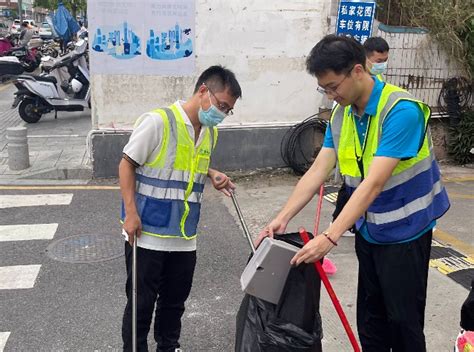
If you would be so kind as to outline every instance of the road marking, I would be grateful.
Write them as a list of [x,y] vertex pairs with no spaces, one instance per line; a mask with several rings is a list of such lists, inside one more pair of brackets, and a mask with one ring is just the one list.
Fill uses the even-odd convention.
[[474,195],[469,195],[456,193],[452,193],[448,192],[448,196],[451,198],[458,199],[474,199]]
[[3,352],[7,341],[9,337],[10,333],[11,332],[0,332],[0,352]]
[[39,224],[17,225],[6,225],[0,226],[0,242],[16,241],[37,240],[48,240],[53,238],[55,234],[58,227],[58,223],[53,223],[51,224]]
[[[434,235],[437,239],[433,238],[429,264],[431,268],[435,268],[441,273],[447,276],[467,289],[470,289],[471,281],[474,276],[474,258],[458,251],[455,248],[448,244],[438,241],[438,237],[442,232],[444,236],[451,236],[439,230],[435,230]],[[446,241],[449,237],[445,237]]]
[[335,204],[337,202],[338,192],[332,192],[334,193],[329,193],[325,195],[324,194],[324,199],[331,203]]
[[86,135],[70,134],[72,135],[29,135],[28,138],[71,138],[86,137]]
[[438,229],[436,229],[433,233],[434,237],[446,244],[448,244],[466,255],[470,257],[474,257],[474,247],[466,243],[447,233]]
[[11,87],[11,84],[7,83],[9,84],[1,85],[0,86],[0,92],[4,91],[5,90],[10,87]]
[[452,182],[461,182],[474,181],[474,176],[467,176],[463,177],[443,177],[443,182],[447,183]]
[[0,290],[11,289],[24,289],[33,288],[40,269],[42,265],[19,265],[17,266],[12,266],[0,267]]
[[35,206],[52,205],[68,205],[71,203],[73,195],[72,193],[63,193],[61,194],[48,194],[26,195],[0,195],[0,209],[8,208],[21,207]]
[[89,186],[0,186],[0,190],[118,190],[121,188],[118,186],[94,186]]

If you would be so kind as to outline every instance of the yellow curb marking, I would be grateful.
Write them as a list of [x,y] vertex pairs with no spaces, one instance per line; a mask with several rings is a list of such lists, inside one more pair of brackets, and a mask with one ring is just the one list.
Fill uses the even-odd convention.
[[446,275],[460,270],[474,269],[474,266],[472,262],[472,258],[466,257],[457,257],[451,256],[449,257],[445,257],[437,259],[430,259],[430,267],[436,268],[442,273]]
[[[443,257],[436,259],[430,259],[429,266],[436,269],[441,273],[445,275],[448,275],[461,270],[465,270],[474,269],[474,258],[470,257],[463,256],[449,255],[450,256]],[[433,239],[432,243],[432,247],[451,248],[454,250],[454,248],[443,244],[436,239]],[[441,232],[443,231],[437,230],[435,232]]]
[[444,183],[451,182],[459,182],[474,181],[474,176],[466,176],[464,177],[454,177],[452,178],[448,177],[444,177],[442,178]]
[[9,83],[8,84],[2,85],[0,85],[0,92],[5,90],[11,86]]
[[451,266],[445,263],[444,260],[446,258],[440,258],[442,259],[430,260],[429,263],[430,267],[435,268],[440,272],[445,275],[447,275],[453,272],[458,271]]
[[448,244],[454,249],[455,249],[469,257],[470,257],[474,258],[474,247],[469,244],[466,243],[447,233],[438,229],[436,229],[433,234],[434,237],[440,241],[446,244]]
[[118,190],[121,188],[118,186],[97,186],[89,185],[91,186],[84,185],[86,186],[0,186],[0,190]]
[[451,198],[458,199],[474,199],[474,195],[468,195],[456,193],[452,193],[448,192],[448,196]]

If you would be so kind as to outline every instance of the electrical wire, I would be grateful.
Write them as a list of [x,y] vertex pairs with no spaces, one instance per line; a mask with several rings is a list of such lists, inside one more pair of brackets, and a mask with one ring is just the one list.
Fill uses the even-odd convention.
[[462,112],[467,110],[472,104],[473,83],[465,77],[452,77],[444,82],[438,98],[438,107],[443,114],[449,117],[450,124],[456,124],[460,121]]
[[284,135],[282,141],[280,148],[281,156],[286,165],[292,168],[296,175],[303,175],[310,167],[320,150],[320,146],[314,146],[315,133],[320,134],[323,139],[328,124],[327,120],[317,117],[322,113],[327,111],[327,110],[310,116],[303,121],[291,127]]

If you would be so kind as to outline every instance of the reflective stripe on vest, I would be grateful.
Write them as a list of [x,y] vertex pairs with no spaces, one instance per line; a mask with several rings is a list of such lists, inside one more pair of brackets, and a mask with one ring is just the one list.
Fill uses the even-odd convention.
[[353,116],[349,115],[350,107],[335,106],[331,118],[331,129],[340,169],[349,192],[352,193],[362,181],[362,174],[357,161],[359,157],[362,161],[364,175],[366,175],[378,147],[383,127],[383,123],[393,107],[401,100],[408,100],[417,103],[424,115],[426,132],[421,148],[416,156],[407,160],[400,160],[380,194],[368,208],[366,219],[362,218],[355,223],[359,229],[365,221],[370,235],[375,241],[386,243],[402,241],[411,238],[428,226],[431,222],[445,213],[449,207],[449,201],[445,190],[442,184],[439,169],[434,157],[428,123],[430,116],[430,108],[422,102],[416,100],[407,92],[393,85],[386,84],[382,91],[376,115],[368,118],[372,119],[367,133],[365,151],[362,155],[362,149],[360,145],[354,145],[354,141],[359,142]]
[[[164,126],[160,149],[155,159],[136,169],[136,194],[135,198],[137,210],[142,222],[143,234],[167,238],[174,238],[181,237],[187,239],[195,238],[199,219],[202,195],[207,176],[211,153],[217,142],[217,131],[213,129],[206,129],[200,145],[196,148],[193,140],[189,135],[185,122],[175,104],[170,107],[153,111],[160,116],[147,118],[161,118]],[[124,210],[122,206],[122,221],[124,217]]]

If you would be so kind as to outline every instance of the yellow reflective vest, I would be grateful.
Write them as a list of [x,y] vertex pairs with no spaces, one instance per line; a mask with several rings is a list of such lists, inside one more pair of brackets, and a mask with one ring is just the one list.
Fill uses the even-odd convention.
[[337,106],[333,111],[331,118],[331,131],[333,138],[340,170],[349,193],[353,192],[359,185],[367,174],[378,147],[383,130],[383,123],[394,106],[401,100],[407,100],[415,102],[424,114],[425,120],[425,134],[422,145],[416,156],[407,160],[401,160],[393,171],[383,190],[370,206],[365,215],[358,220],[355,226],[359,229],[365,221],[370,235],[375,241],[386,243],[397,242],[409,239],[425,229],[431,222],[444,214],[449,208],[449,202],[446,191],[442,183],[439,168],[434,158],[433,148],[428,123],[431,113],[429,107],[422,102],[417,100],[405,90],[390,84],[385,84],[378,103],[376,115],[369,118],[368,132],[365,141],[360,141],[355,124],[354,116],[350,112],[350,106],[345,107]]
[[[201,201],[209,167],[211,154],[217,142],[217,128],[206,128],[202,142],[196,147],[194,141],[189,134],[184,120],[175,104],[169,107],[155,110],[163,119],[164,129],[160,151],[158,153],[156,159],[136,169],[136,187],[135,198],[137,210],[142,222],[142,234],[167,238],[181,237],[185,239],[191,239],[195,238],[200,215]],[[122,205],[122,222],[125,216],[125,211]]]

